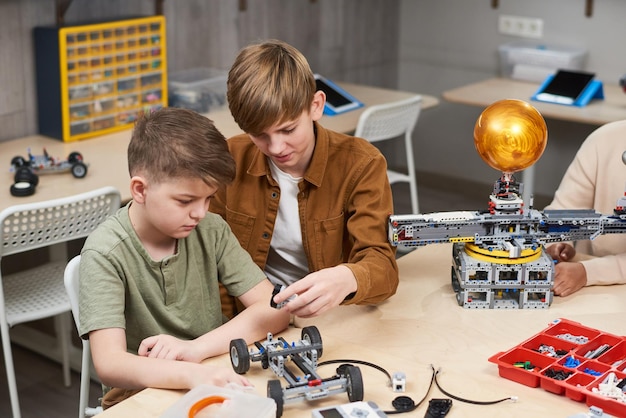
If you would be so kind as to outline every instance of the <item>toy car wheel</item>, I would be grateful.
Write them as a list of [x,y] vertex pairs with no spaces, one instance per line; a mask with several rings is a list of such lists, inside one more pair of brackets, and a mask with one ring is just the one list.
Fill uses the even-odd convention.
[[17,183],[24,182],[32,184],[37,187],[39,178],[37,174],[35,174],[29,167],[24,166],[17,168],[14,178],[14,182]]
[[244,339],[235,339],[230,342],[230,358],[233,369],[236,373],[240,374],[244,374],[249,370],[250,366],[250,357],[247,345]]
[[87,172],[87,167],[84,163],[80,162],[74,162],[71,168],[72,175],[76,178],[82,178],[86,176]]
[[17,157],[13,157],[11,161],[11,165],[14,167],[21,167],[27,165],[27,162],[23,157],[19,156],[15,156]]
[[20,181],[22,182],[17,182],[10,186],[10,192],[12,196],[19,197],[24,197],[29,196],[34,194],[36,186],[35,184],[24,181]]
[[273,379],[275,380],[269,380],[267,386],[267,397],[274,400],[276,404],[277,408],[276,413],[276,417],[279,418],[282,416],[284,403],[283,395],[283,391],[281,385],[280,380]]
[[70,163],[81,162],[83,159],[82,154],[81,154],[78,152],[73,152],[68,155],[68,160]]
[[314,326],[307,326],[302,329],[301,335],[301,339],[307,341],[312,345],[318,345],[321,347],[317,349],[317,357],[321,359],[323,350],[322,347],[322,339],[319,330]]
[[350,402],[355,402],[362,401],[364,397],[364,389],[363,384],[362,375],[359,368],[355,366],[349,365],[345,368],[346,373],[347,385],[347,392],[348,398]]

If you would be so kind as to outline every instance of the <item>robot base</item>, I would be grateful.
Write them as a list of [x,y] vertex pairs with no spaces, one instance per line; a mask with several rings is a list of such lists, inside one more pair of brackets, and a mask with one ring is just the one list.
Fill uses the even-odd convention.
[[458,304],[464,308],[471,309],[544,309],[549,307],[553,298],[553,264],[549,256],[542,250],[541,256],[537,260],[516,264],[505,264],[475,259],[466,253],[464,243],[454,243],[453,248],[453,264],[451,272],[452,286],[456,294]]

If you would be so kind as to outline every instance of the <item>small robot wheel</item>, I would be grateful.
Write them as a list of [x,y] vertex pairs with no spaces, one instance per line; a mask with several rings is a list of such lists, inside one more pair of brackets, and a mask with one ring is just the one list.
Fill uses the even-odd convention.
[[320,345],[320,347],[317,351],[317,357],[321,359],[323,350],[321,346],[322,346],[322,340],[321,335],[317,327],[313,326],[307,326],[302,329],[301,335],[301,339],[307,341],[312,345]]
[[37,187],[39,179],[38,175],[33,172],[29,167],[25,166],[20,166],[22,167],[17,168],[14,178],[14,183],[25,182],[30,183]]
[[235,372],[239,374],[245,374],[249,370],[250,366],[250,356],[247,345],[244,339],[235,339],[230,342],[230,358],[232,366]]
[[83,160],[82,154],[78,152],[71,152],[68,157],[68,161],[71,163],[80,162],[84,161]]
[[364,389],[361,371],[357,366],[348,365],[345,370],[346,374],[347,384],[347,392],[348,398],[350,402],[358,402],[363,400],[364,396]]
[[276,417],[279,418],[282,416],[284,403],[283,395],[283,391],[281,385],[280,380],[273,379],[275,380],[269,380],[267,386],[267,397],[273,399],[275,402],[277,407],[276,412]]
[[27,161],[22,157],[20,156],[16,156],[12,158],[11,163],[12,166],[18,168],[16,167],[21,167],[27,165]]
[[36,186],[35,184],[23,181],[17,182],[10,186],[10,192],[12,196],[19,197],[24,197],[29,196],[34,194]]
[[74,162],[71,168],[72,175],[76,178],[83,178],[86,176],[87,172],[87,165],[79,161],[78,162]]

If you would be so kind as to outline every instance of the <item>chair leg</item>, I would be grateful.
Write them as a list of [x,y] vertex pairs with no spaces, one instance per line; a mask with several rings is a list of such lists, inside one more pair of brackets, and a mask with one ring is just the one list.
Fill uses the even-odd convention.
[[405,132],[405,147],[407,162],[408,173],[410,180],[409,180],[411,200],[412,210],[414,214],[419,214],[418,195],[417,188],[416,173],[412,143],[412,131]]
[[0,324],[0,329],[6,372],[13,418],[21,418],[15,372],[12,354],[12,350],[9,332],[9,328],[3,316],[2,321]]
[[83,342],[82,358],[81,365],[80,391],[79,406],[79,418],[84,418],[86,413],[89,398],[90,382],[90,366],[91,358],[89,344],[85,342]]
[[61,355],[64,384],[67,387],[71,386],[70,359],[71,329],[71,314],[68,312],[55,316],[54,321],[55,326],[56,342]]

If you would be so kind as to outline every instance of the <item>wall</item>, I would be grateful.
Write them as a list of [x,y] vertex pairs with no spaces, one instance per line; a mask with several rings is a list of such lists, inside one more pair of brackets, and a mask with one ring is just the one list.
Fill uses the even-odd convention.
[[[293,44],[307,56],[313,70],[335,79],[394,88],[397,84],[398,68],[399,0],[171,0],[163,2],[167,25],[168,68],[173,71],[196,67],[209,67],[228,69],[239,49],[250,42],[266,38],[278,38]],[[55,0],[0,0],[0,119],[0,141],[37,133],[36,95],[32,41],[32,30],[34,26],[54,25],[56,21]],[[65,16],[65,24],[73,24],[155,14],[155,0],[73,0]],[[240,3],[246,3],[245,11],[240,9]]]
[[[626,71],[626,56],[623,52],[622,42],[626,37],[626,3],[622,0],[594,0],[593,17],[584,17],[585,0],[500,0],[498,9],[492,9],[490,1],[476,0],[457,0],[401,0],[400,13],[400,48],[399,85],[400,89],[440,96],[443,91],[496,76],[499,71],[498,45],[521,39],[499,34],[497,30],[498,16],[502,14],[542,18],[544,22],[544,37],[539,41],[547,44],[585,47],[589,52],[585,69],[595,72],[602,82],[615,84]],[[416,164],[419,171],[418,181],[425,181],[429,175],[444,175],[491,184],[500,175],[481,160],[473,147],[473,128],[482,108],[449,103],[442,101],[439,107],[422,112],[415,133]],[[551,196],[579,145],[595,126],[558,121],[547,119],[549,138],[546,150],[536,166],[536,193]]]

